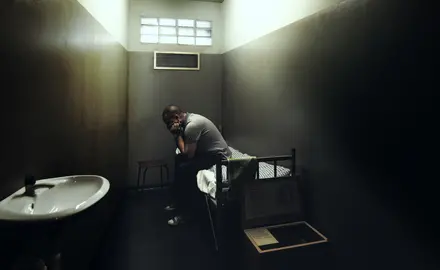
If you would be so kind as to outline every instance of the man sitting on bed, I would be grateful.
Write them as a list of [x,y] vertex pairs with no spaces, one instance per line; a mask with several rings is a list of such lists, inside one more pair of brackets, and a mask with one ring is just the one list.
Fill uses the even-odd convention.
[[231,152],[225,140],[215,125],[207,118],[201,115],[183,111],[178,106],[170,105],[163,109],[162,118],[168,129],[174,137],[177,146],[180,151],[175,160],[175,177],[173,187],[173,193],[174,205],[167,206],[165,210],[174,210],[176,206],[181,215],[177,215],[168,221],[168,224],[173,226],[181,224],[184,221],[183,216],[188,216],[193,208],[194,202],[200,195],[197,185],[197,174],[199,171],[211,168],[220,158],[225,159],[231,156]]

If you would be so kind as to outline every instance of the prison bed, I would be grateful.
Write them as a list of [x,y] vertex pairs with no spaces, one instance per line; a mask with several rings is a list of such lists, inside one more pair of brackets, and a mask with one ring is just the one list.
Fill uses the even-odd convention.
[[[199,171],[197,175],[197,184],[199,188],[205,195],[206,206],[208,211],[211,227],[216,249],[218,252],[222,239],[222,229],[223,217],[225,217],[225,209],[239,199],[232,196],[228,196],[230,191],[231,183],[228,177],[228,160],[223,160],[219,159],[215,166],[207,170]],[[273,179],[294,179],[295,173],[295,149],[291,149],[291,155],[259,157],[256,157],[258,164],[258,169],[255,176],[255,181],[269,181]],[[242,158],[250,158],[251,156],[240,151],[230,147],[233,159]],[[286,168],[278,164],[283,161],[291,161],[290,168]],[[216,179],[222,179],[219,181]]]
[[[198,172],[197,177],[197,184],[200,191],[208,195],[213,202],[216,202],[216,193],[217,187],[216,182],[217,172],[216,165],[207,170],[202,170]],[[282,166],[276,166],[276,171],[274,165],[260,161],[259,164],[259,169],[256,176],[257,179],[272,179],[276,177],[285,177],[289,176],[291,172],[291,168],[286,168]],[[227,192],[229,188],[229,181],[227,175],[227,165],[221,165],[222,177],[222,182],[223,188],[227,188],[223,192]],[[249,155],[241,152],[231,147],[229,147],[232,153],[231,158],[235,159],[246,158],[252,157]]]

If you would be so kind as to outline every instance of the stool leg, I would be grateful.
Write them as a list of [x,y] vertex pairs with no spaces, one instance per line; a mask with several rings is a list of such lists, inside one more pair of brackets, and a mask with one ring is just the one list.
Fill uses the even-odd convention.
[[163,166],[160,166],[160,181],[161,189],[163,189]]
[[137,182],[137,187],[138,191],[140,187],[140,178],[141,170],[141,166],[138,166]]
[[146,167],[143,174],[143,179],[142,184],[143,182],[143,186],[145,186],[145,183],[146,173],[148,169],[148,167]]

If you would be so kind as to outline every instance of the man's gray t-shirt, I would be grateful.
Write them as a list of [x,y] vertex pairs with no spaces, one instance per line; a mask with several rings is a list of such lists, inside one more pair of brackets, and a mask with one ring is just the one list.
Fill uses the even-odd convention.
[[183,135],[185,144],[197,143],[196,154],[219,154],[226,158],[231,156],[231,152],[226,142],[220,132],[214,124],[214,123],[204,116],[192,113],[187,113],[187,117],[185,122],[184,137]]

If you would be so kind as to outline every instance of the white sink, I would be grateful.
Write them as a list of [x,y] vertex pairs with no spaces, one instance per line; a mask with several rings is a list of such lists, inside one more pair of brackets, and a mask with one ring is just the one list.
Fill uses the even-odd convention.
[[75,176],[68,176],[38,180],[35,185],[35,196],[24,196],[25,189],[24,187],[19,190],[0,202],[0,220],[19,221],[53,220],[73,215],[82,211],[93,205],[106,195],[110,186],[108,180],[100,176],[94,175],[77,175]]

